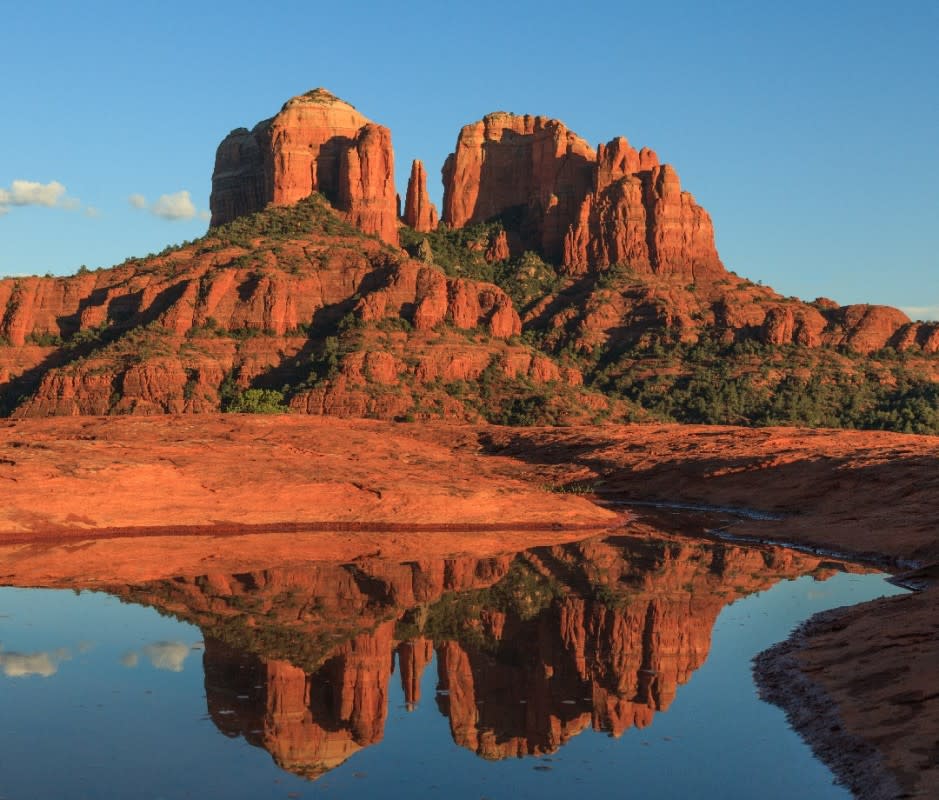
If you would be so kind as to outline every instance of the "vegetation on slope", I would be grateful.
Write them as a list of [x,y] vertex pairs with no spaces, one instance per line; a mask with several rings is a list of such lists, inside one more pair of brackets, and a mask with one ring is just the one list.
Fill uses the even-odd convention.
[[705,340],[692,345],[675,344],[632,348],[588,373],[592,385],[606,394],[632,402],[658,420],[691,423],[764,426],[779,425],[890,430],[911,433],[939,433],[939,384],[924,379],[914,363],[900,354],[886,352],[869,357],[846,351],[767,345],[752,341],[724,345]]
[[[511,297],[524,322],[521,337],[497,338],[484,328],[460,329],[447,318],[431,330],[414,330],[412,309],[366,322],[359,308],[363,297],[402,264],[402,254],[344,221],[323,198],[315,195],[292,206],[271,208],[210,230],[204,237],[141,259],[130,259],[98,278],[96,294],[108,299],[104,317],[68,316],[25,336],[33,361],[18,367],[21,350],[0,341],[0,378],[11,363],[13,377],[0,386],[0,414],[9,415],[29,404],[47,375],[60,376],[60,392],[82,392],[81,381],[96,383],[97,398],[83,400],[82,413],[156,413],[162,411],[276,413],[292,410],[414,421],[441,418],[515,425],[590,423],[651,420],[742,425],[793,425],[869,428],[939,434],[939,355],[886,350],[865,356],[844,348],[765,344],[757,331],[722,331],[715,325],[722,297],[758,305],[799,303],[731,275],[708,288],[636,273],[623,264],[573,279],[532,252],[497,260],[490,248],[504,233],[503,221],[424,233],[402,227],[400,241],[408,255],[450,276],[496,284]],[[187,328],[173,327],[173,309],[188,302],[200,306],[224,275],[236,272],[236,300],[257,310],[270,304],[272,287],[302,284],[315,291],[341,271],[357,288],[280,333],[243,317],[222,322],[203,314]],[[141,405],[128,387],[165,379],[178,381],[178,393]],[[146,313],[136,310],[135,299],[150,286],[167,287]],[[24,288],[15,282],[4,313],[9,318],[23,301]],[[427,362],[456,359],[468,366],[427,374]],[[598,324],[590,318],[618,319],[624,308],[631,322]],[[382,375],[368,365],[376,353],[385,358]],[[48,403],[29,413],[63,413]],[[133,280],[144,288],[120,296]],[[519,361],[542,366],[517,369]]]

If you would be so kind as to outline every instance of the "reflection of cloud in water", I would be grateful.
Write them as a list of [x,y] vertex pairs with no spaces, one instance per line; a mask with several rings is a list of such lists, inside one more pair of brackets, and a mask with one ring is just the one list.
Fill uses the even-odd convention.
[[45,651],[30,653],[6,652],[0,651],[0,669],[6,677],[13,678],[36,676],[45,677],[50,677],[56,674],[60,662],[71,659],[71,652],[64,647],[53,651]]
[[143,653],[155,669],[177,672],[182,672],[184,662],[190,651],[190,646],[180,641],[160,641],[143,647]]
[[140,662],[141,653],[155,669],[176,672],[183,672],[184,663],[192,648],[182,641],[159,641],[144,646],[140,652],[133,650],[126,651],[118,660],[125,668],[136,668]]

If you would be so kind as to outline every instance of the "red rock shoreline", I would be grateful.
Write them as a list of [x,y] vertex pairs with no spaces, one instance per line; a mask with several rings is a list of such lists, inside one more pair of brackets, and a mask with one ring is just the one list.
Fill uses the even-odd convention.
[[753,660],[753,672],[761,699],[780,707],[786,714],[789,724],[810,746],[816,756],[831,769],[839,783],[845,786],[860,800],[891,800],[898,797],[908,797],[886,765],[883,755],[869,742],[845,728],[838,709],[837,700],[803,670],[797,654],[808,645],[825,623],[836,623],[845,609],[841,608],[817,614],[798,627],[787,639],[760,653]]
[[558,532],[583,532],[611,530],[618,526],[589,523],[512,522],[498,523],[412,523],[329,521],[309,521],[292,523],[256,524],[180,525],[90,528],[55,528],[28,532],[0,532],[0,546],[35,544],[39,539],[44,544],[57,545],[72,541],[97,541],[115,539],[139,539],[157,537],[203,537],[226,538],[250,535],[273,534],[309,534],[313,536],[323,533],[455,533],[509,532],[534,533],[551,531]]

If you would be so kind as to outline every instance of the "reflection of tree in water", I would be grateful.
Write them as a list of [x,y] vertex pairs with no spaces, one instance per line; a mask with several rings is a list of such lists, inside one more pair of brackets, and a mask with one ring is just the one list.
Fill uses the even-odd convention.
[[436,653],[438,677],[437,707],[448,718],[454,742],[490,759],[552,752],[588,726],[618,736],[632,726],[643,727],[673,702],[676,691],[707,658],[712,627],[721,609],[735,598],[807,573],[825,578],[841,565],[779,548],[745,548],[679,537],[619,536],[535,549],[493,558],[457,558],[399,564],[367,559],[351,565],[321,564],[231,576],[211,575],[125,588],[117,592],[201,625],[207,642],[204,657],[207,700],[211,717],[221,731],[267,749],[281,767],[313,779],[382,738],[395,663],[408,707],[418,704],[421,675]]

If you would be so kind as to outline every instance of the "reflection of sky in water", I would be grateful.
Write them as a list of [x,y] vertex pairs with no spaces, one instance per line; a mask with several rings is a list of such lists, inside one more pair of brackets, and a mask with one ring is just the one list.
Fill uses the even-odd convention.
[[59,663],[71,659],[71,652],[66,648],[60,648],[51,652],[36,652],[30,653],[4,652],[0,645],[0,670],[6,677],[15,678],[36,676],[43,677],[50,677],[57,672]]
[[[3,642],[0,642],[0,671],[4,676],[12,678],[37,676],[42,677],[50,677],[57,674],[60,662],[72,660],[72,651],[66,647],[61,647],[54,650],[27,653],[19,652],[4,652]],[[82,640],[75,645],[75,650],[80,654],[85,654],[91,651],[94,646],[93,642]]]
[[[154,668],[178,673],[183,671],[184,663],[191,650],[191,646],[181,641],[161,641],[145,645],[140,651]],[[140,662],[140,653],[131,649],[120,656],[119,663],[126,668],[136,668]]]
[[[340,796],[368,797],[441,795],[453,800],[511,797],[565,798],[573,796],[697,797],[750,798],[756,785],[762,800],[796,797],[847,798],[786,723],[781,711],[756,700],[749,659],[813,612],[899,591],[873,576],[839,575],[824,584],[803,577],[725,607],[713,631],[711,656],[678,693],[668,712],[656,715],[649,728],[627,730],[618,740],[587,729],[550,757],[488,762],[453,744],[447,719],[440,715],[435,704],[436,672],[433,663],[423,674],[421,703],[407,712],[399,682],[392,679],[383,740],[312,783],[278,769],[267,752],[221,734],[206,713],[205,681],[198,649],[203,635],[197,628],[99,593],[0,589],[0,797],[144,797],[173,798],[191,796],[238,798]],[[11,680],[40,675],[50,680]]]
[[189,646],[179,641],[168,642],[164,641],[147,645],[143,648],[143,652],[154,668],[176,672],[182,672],[184,662],[190,651]]
[[151,643],[142,647],[139,653],[131,649],[120,656],[119,663],[123,666],[129,668],[136,668],[140,661],[140,653],[146,658],[153,668],[173,672],[182,672],[185,660],[193,650],[201,649],[201,645],[177,641],[160,641]]

